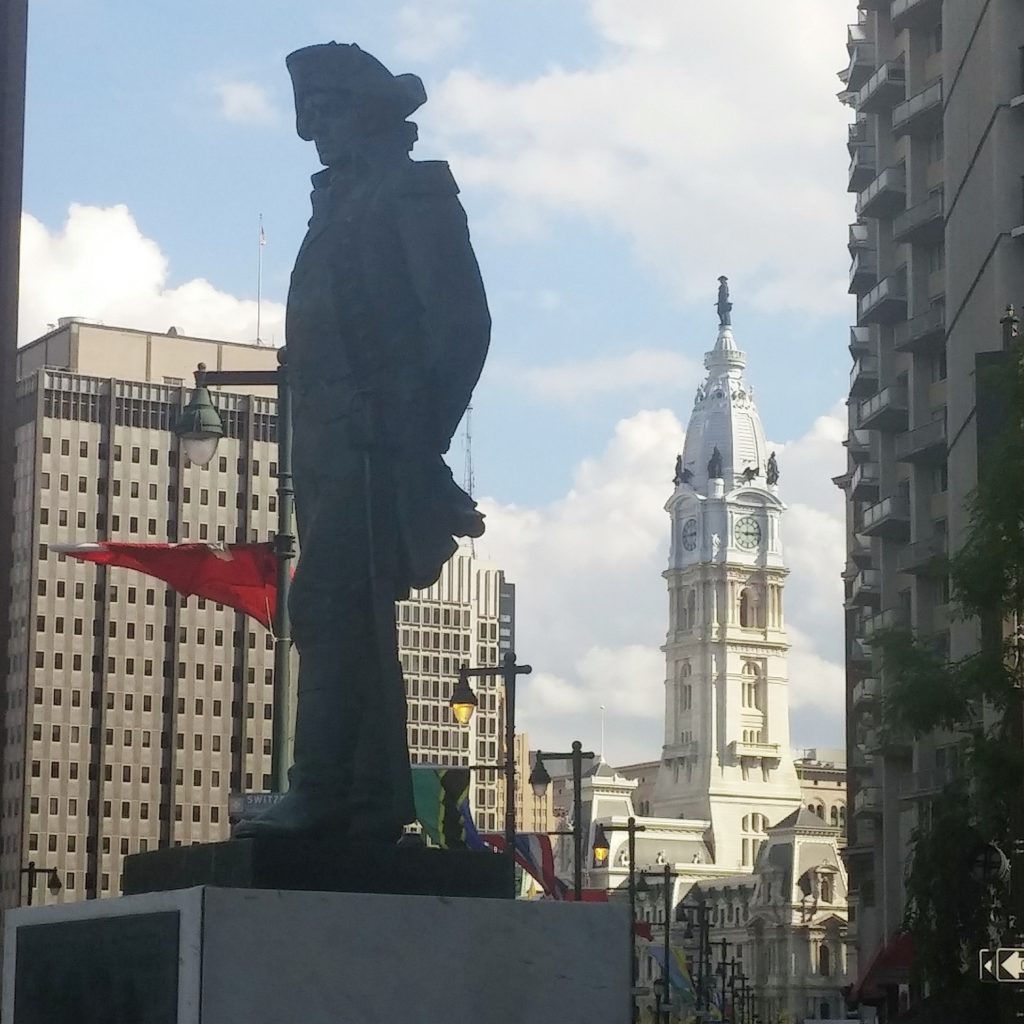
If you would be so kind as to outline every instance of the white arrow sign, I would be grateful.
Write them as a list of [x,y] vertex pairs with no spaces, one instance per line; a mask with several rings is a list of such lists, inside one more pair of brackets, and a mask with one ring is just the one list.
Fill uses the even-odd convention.
[[996,951],[992,949],[981,949],[978,951],[979,959],[979,979],[982,981],[996,981],[997,977],[995,965],[996,955]]
[[1024,948],[998,948],[997,953],[997,973],[999,981],[1019,981],[1024,980]]

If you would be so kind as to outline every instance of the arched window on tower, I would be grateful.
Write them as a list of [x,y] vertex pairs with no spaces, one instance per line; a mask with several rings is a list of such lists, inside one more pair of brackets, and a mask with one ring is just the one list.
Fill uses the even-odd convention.
[[754,661],[745,661],[742,668],[742,704],[744,708],[763,710],[761,667]]
[[831,949],[823,942],[819,948],[819,974],[824,977],[830,977],[832,972],[831,958]]
[[748,584],[741,591],[739,597],[739,620],[741,627],[752,628],[764,627],[764,607],[758,587],[752,584]]

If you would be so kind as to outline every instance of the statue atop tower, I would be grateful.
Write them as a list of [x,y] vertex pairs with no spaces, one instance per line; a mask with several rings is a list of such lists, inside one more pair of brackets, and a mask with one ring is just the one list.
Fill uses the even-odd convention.
[[718,296],[716,307],[719,314],[719,326],[731,326],[731,317],[732,303],[730,299],[728,280],[729,279],[723,275],[718,278],[719,283]]

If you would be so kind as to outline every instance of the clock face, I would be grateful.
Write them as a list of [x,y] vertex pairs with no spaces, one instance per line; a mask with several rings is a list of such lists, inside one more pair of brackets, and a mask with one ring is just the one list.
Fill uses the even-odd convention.
[[697,523],[696,519],[692,518],[685,522],[682,528],[682,541],[684,548],[688,551],[693,551],[697,543]]
[[744,516],[737,521],[735,527],[735,542],[741,548],[749,550],[757,547],[761,540],[761,528],[757,521],[749,516]]

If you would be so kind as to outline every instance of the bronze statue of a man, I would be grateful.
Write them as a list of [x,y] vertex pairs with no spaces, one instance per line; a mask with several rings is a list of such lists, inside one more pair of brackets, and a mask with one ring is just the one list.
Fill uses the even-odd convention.
[[314,143],[324,170],[313,176],[312,217],[293,269],[287,307],[288,374],[293,393],[294,484],[301,555],[289,600],[294,639],[300,656],[293,763],[287,796],[261,815],[239,823],[236,836],[300,833],[394,842],[414,815],[406,734],[405,693],[395,634],[394,602],[434,582],[457,547],[454,537],[481,535],[484,519],[442,461],[483,367],[490,336],[490,315],[456,185],[445,162],[411,160],[417,127],[406,119],[427,99],[416,75],[395,75],[354,44],[329,43],[302,48],[286,58],[295,93],[298,135]]

